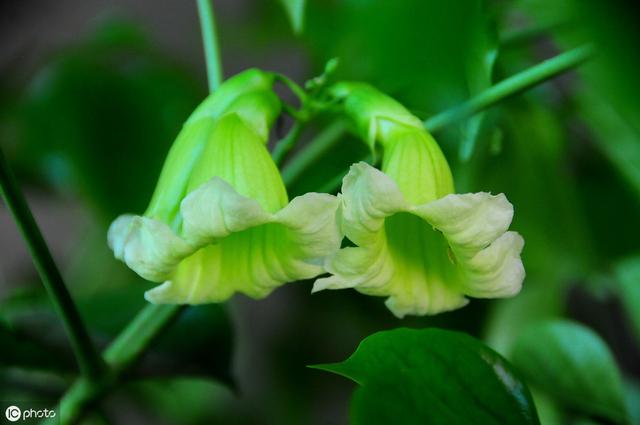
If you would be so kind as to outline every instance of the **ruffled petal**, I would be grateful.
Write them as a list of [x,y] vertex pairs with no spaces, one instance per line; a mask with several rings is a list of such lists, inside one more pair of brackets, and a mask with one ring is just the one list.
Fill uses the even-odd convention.
[[295,198],[283,209],[275,214],[275,222],[282,227],[282,232],[275,235],[276,240],[266,242],[273,244],[273,249],[279,252],[279,256],[288,276],[288,281],[312,278],[324,272],[324,261],[327,256],[336,252],[339,248],[343,236],[337,218],[339,203],[336,197],[328,194],[314,193],[309,193]]
[[513,217],[513,207],[509,202],[504,194],[494,195],[484,192],[458,195],[454,194],[448,195],[440,199],[412,208],[412,212],[426,220],[443,233],[452,245],[456,246],[454,250],[459,254],[474,254],[477,250],[485,247],[507,231]]
[[272,215],[263,210],[257,201],[240,195],[227,182],[217,177],[215,177],[190,193],[182,202],[180,208],[183,219],[182,234],[185,239],[198,248],[234,233],[272,221]]
[[263,298],[275,288],[287,282],[314,277],[324,272],[324,257],[338,250],[342,236],[336,218],[338,203],[337,197],[326,194],[311,193],[295,198],[284,208],[274,214],[264,211],[256,201],[239,195],[229,184],[218,178],[214,178],[189,194],[181,204],[182,227],[177,235],[164,223],[146,217],[122,216],[113,223],[109,233],[109,240],[117,258],[122,259],[129,267],[148,280],[165,282],[144,294],[147,300],[156,303],[183,303],[194,304],[224,301],[237,291],[255,298]]
[[463,281],[465,295],[481,298],[492,298],[512,296],[518,293],[521,288],[525,275],[524,269],[520,256],[524,243],[523,239],[517,232],[507,232],[513,217],[513,207],[503,194],[495,195],[484,193],[450,195],[435,201],[412,208],[412,212],[432,224],[434,228],[442,232],[448,242],[456,262],[465,277]]
[[[359,163],[352,166],[343,183],[342,202],[342,217],[344,234],[358,246],[345,248],[328,258],[325,266],[331,276],[319,279],[314,284],[313,290],[353,288],[366,295],[387,296],[387,306],[398,318],[408,314],[434,314],[460,307],[467,302],[462,294],[454,287],[447,286],[438,274],[426,269],[421,257],[425,250],[439,250],[436,254],[446,259],[445,245],[441,236],[418,218],[409,215],[411,208],[396,185],[387,175],[365,163]],[[444,264],[450,274],[455,274],[451,265]],[[406,243],[401,239],[405,236],[416,237]],[[398,233],[393,231],[397,224],[404,228]],[[423,239],[422,233],[428,233]]]
[[122,215],[113,222],[108,231],[108,243],[116,258],[124,262],[133,270],[145,279],[152,281],[162,281],[168,277],[177,263],[183,258],[193,252],[193,247],[179,237],[164,223],[160,221],[141,216],[127,215]]
[[525,270],[520,255],[524,245],[524,239],[518,233],[510,231],[502,235],[486,248],[480,251],[468,261],[465,268],[467,277],[465,291],[467,295],[478,298],[497,298],[513,296],[520,292],[525,275]]
[[345,234],[358,246],[372,245],[377,239],[377,235],[382,229],[385,218],[395,213],[406,210],[409,206],[395,183],[385,174],[364,162],[360,162],[351,166],[350,170],[343,180],[342,193],[342,217]]
[[507,231],[513,215],[513,208],[503,195],[493,196],[486,193],[447,196],[436,201],[416,206],[409,205],[394,181],[382,172],[364,163],[353,165],[343,182],[342,205],[342,224],[345,235],[358,246],[345,248],[328,258],[325,266],[331,276],[316,280],[313,290],[352,288],[369,295],[387,296],[386,305],[396,316],[434,314],[462,307],[468,302],[464,296],[483,297],[500,297],[514,295],[520,288],[524,275],[520,254],[523,244],[522,238],[516,233]]

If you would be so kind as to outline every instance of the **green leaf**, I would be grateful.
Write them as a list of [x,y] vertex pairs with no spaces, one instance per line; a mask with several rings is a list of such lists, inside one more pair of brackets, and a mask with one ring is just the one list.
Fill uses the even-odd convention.
[[485,424],[539,424],[538,418],[530,393],[525,385],[513,371],[509,363],[498,354],[470,336],[460,333],[431,328],[421,330],[401,328],[374,334],[363,340],[355,353],[344,362],[312,366],[350,378],[360,385],[353,397],[351,409],[351,424]]
[[306,0],[280,0],[288,15],[291,24],[295,34],[299,34],[303,32],[304,26],[304,19]]
[[591,415],[608,419],[620,424],[627,424],[627,415],[622,381],[614,359],[607,346],[596,333],[582,325],[564,320],[554,320],[539,323],[526,328],[516,342],[512,356],[513,363],[522,371],[529,382],[552,395],[569,407]]

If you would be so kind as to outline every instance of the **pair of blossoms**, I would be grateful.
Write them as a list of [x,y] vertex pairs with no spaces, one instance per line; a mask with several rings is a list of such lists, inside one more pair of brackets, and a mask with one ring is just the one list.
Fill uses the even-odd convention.
[[[148,281],[163,283],[144,294],[151,303],[192,304],[223,302],[239,291],[253,298],[262,298],[284,283],[327,275],[316,280],[312,290],[353,288],[364,294],[387,297],[386,306],[397,316],[435,314],[465,306],[468,296],[479,298],[507,297],[518,293],[525,275],[520,255],[524,243],[521,235],[508,230],[514,209],[503,194],[495,196],[488,193],[455,194],[450,168],[438,145],[415,116],[396,101],[365,84],[340,82],[327,89],[330,97],[340,105],[341,113],[351,120],[356,134],[373,149],[375,142],[383,147],[381,171],[363,162],[354,164],[344,179],[340,195],[308,193],[288,201],[285,185],[266,147],[270,129],[281,110],[281,102],[273,92],[274,74],[252,69],[232,77],[202,103],[188,119],[170,151],[149,206],[144,216],[122,215],[112,223],[107,237],[115,256]],[[340,248],[344,236],[356,246]]]

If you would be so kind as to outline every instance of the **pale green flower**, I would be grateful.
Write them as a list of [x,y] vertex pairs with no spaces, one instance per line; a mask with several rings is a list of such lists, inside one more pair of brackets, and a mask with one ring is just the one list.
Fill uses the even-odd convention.
[[224,301],[237,291],[257,299],[264,297],[275,288],[287,282],[314,277],[324,272],[323,258],[338,249],[342,237],[336,221],[337,199],[327,194],[309,193],[289,201],[281,177],[266,148],[269,130],[280,111],[280,102],[272,90],[274,75],[256,70],[248,70],[228,80],[198,107],[187,121],[169,153],[149,207],[143,216],[124,215],[116,219],[109,229],[108,240],[115,256],[144,278],[162,284],[146,292],[145,297],[153,303],[184,303],[193,304]]
[[326,267],[332,276],[315,281],[314,290],[353,288],[364,294],[388,297],[386,303],[395,316],[434,314],[459,308],[468,303],[467,297],[486,298],[507,297],[519,293],[525,274],[520,255],[524,242],[517,232],[507,231],[513,216],[513,208],[503,194],[495,196],[488,193],[479,193],[456,195],[449,167],[436,142],[417,119],[398,103],[369,86],[358,83],[341,83],[333,94],[343,97],[345,112],[353,119],[358,133],[370,144],[372,138],[381,144],[384,150],[382,172],[365,163],[354,164],[342,183],[342,226],[344,234],[357,246],[344,248],[327,260]]

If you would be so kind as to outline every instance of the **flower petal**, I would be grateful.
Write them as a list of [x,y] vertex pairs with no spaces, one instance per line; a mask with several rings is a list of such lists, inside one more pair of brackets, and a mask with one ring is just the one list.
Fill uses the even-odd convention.
[[467,280],[465,288],[465,293],[470,296],[478,298],[494,298],[515,296],[520,290],[525,276],[525,271],[520,255],[525,241],[518,233],[510,231],[502,235],[489,246],[476,254],[467,264]]
[[226,182],[218,177],[214,177],[189,194],[182,202],[180,208],[183,219],[182,233],[183,237],[195,246],[200,247],[237,232],[268,222],[272,219],[272,215],[264,211],[257,201],[240,195]]
[[397,212],[404,211],[409,207],[397,186],[388,176],[365,162],[360,162],[351,166],[350,170],[343,180],[342,193],[342,217],[347,235],[356,245],[361,246],[372,243],[377,239],[376,235],[382,228],[385,218]]
[[194,251],[192,247],[179,237],[163,222],[145,217],[129,215],[122,215],[113,222],[108,231],[108,243],[116,258],[124,262],[133,270],[145,279],[152,281],[162,281],[171,273],[177,262]]
[[[173,262],[171,272],[162,285],[152,289],[145,294],[146,299],[155,303],[185,303],[194,304],[225,301],[235,292],[241,292],[257,299],[267,295],[275,288],[287,282],[314,277],[324,272],[323,262],[325,257],[339,249],[342,236],[336,220],[338,201],[336,197],[326,194],[311,193],[295,198],[286,207],[274,214],[264,211],[257,202],[239,195],[229,184],[218,178],[214,178],[187,196],[181,206],[183,221],[181,237],[173,234],[174,238],[189,246],[191,251],[182,252],[183,256],[166,258],[167,264]],[[127,264],[135,270],[138,264]]]
[[278,235],[279,243],[274,243],[274,249],[279,250],[281,261],[284,265],[290,280],[307,279],[314,277],[324,272],[324,261],[327,256],[336,252],[340,247],[342,235],[337,219],[337,214],[339,203],[336,197],[328,194],[314,193],[309,193],[295,198],[287,206],[275,215],[275,222],[281,225],[283,233]]
[[358,246],[345,248],[328,258],[325,267],[333,275],[316,281],[313,290],[352,288],[369,295],[388,296],[386,305],[398,318],[410,314],[435,314],[464,306],[468,301],[464,296],[485,297],[500,297],[514,295],[520,289],[524,275],[520,254],[523,244],[522,239],[516,232],[506,232],[513,217],[513,208],[504,195],[493,196],[487,193],[447,196],[438,200],[415,206],[410,206],[393,180],[383,173],[364,163],[353,165],[343,182],[342,211],[344,234]]
[[[395,183],[385,174],[365,163],[353,165],[343,182],[342,207],[343,227],[345,235],[358,246],[344,248],[327,260],[325,267],[333,276],[316,280],[312,292],[328,289],[353,288],[366,295],[388,296],[387,305],[391,311],[399,317],[409,314],[434,314],[460,307],[467,302],[462,293],[453,285],[447,285],[437,273],[426,273],[423,260],[424,251],[442,251],[431,254],[432,258],[440,256],[446,261],[446,246],[441,236],[432,230],[428,224],[407,214],[411,209]],[[409,227],[395,233],[388,227],[391,222]],[[443,267],[450,267],[449,274],[455,274],[452,265],[445,263]],[[408,235],[416,240],[407,241],[399,240]],[[425,238],[421,238],[423,232],[432,233]]]
[[427,221],[443,234],[447,240],[457,263],[465,278],[463,291],[467,295],[480,298],[513,296],[519,292],[525,276],[524,268],[520,256],[524,243],[523,238],[515,232],[506,232],[513,218],[513,207],[502,193],[495,196],[488,193],[473,193],[475,194],[450,195],[430,203],[414,207],[411,211]]
[[457,246],[454,250],[458,254],[469,253],[474,254],[479,249],[486,247],[498,237],[507,231],[513,217],[513,207],[509,202],[504,194],[494,195],[484,192],[459,195],[455,194],[449,195],[435,201],[414,207],[411,211],[426,220],[436,228],[444,233],[449,242]]

